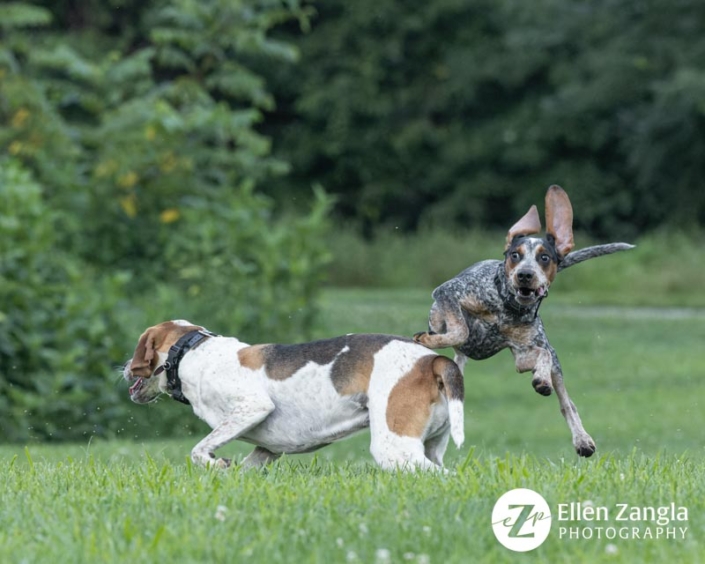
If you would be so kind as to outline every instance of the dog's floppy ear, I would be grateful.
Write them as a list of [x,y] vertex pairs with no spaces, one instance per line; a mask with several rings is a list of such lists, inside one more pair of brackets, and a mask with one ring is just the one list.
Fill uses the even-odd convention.
[[177,342],[180,337],[192,331],[201,330],[205,328],[193,325],[183,320],[177,321],[168,321],[149,328],[141,335],[134,353],[130,366],[131,373],[135,376],[145,378],[149,378],[152,374],[156,366],[154,367],[157,351],[165,350]]
[[573,231],[572,233],[573,212],[571,203],[567,194],[561,187],[554,185],[547,190],[545,201],[545,209],[547,228],[547,233],[554,238],[557,252],[560,258],[564,257],[574,248]]
[[539,215],[536,206],[532,205],[528,212],[516,223],[508,231],[506,242],[505,251],[511,246],[512,241],[515,237],[520,235],[524,236],[539,233],[541,230],[541,224]]
[[141,335],[134,353],[130,366],[130,370],[134,376],[146,378],[150,377],[152,373],[152,363],[155,353],[155,328],[148,329]]

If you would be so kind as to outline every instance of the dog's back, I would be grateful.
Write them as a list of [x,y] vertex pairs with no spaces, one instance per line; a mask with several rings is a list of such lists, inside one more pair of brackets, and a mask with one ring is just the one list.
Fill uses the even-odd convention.
[[[456,443],[463,443],[463,421],[462,404],[464,391],[462,377],[455,363],[407,339],[395,336],[375,334],[351,334],[335,338],[293,345],[256,345],[239,350],[238,356],[243,367],[263,375],[262,382],[276,407],[267,419],[242,438],[277,452],[306,452],[343,438],[368,426],[372,426],[373,442],[390,442],[389,432],[399,437],[412,437],[417,440],[441,432],[449,420],[451,435]],[[389,450],[388,445],[381,449],[384,454]]]

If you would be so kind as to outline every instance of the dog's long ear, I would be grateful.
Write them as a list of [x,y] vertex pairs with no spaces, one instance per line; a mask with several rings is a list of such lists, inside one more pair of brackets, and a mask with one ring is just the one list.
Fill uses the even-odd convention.
[[541,230],[541,224],[539,215],[536,206],[532,205],[528,212],[516,223],[508,231],[506,242],[505,251],[509,248],[514,238],[520,235],[527,235],[539,233]]
[[141,335],[136,348],[130,365],[130,369],[133,375],[138,377],[149,378],[152,374],[155,368],[156,356],[158,351],[165,351],[175,343],[184,335],[190,332],[205,329],[202,327],[193,325],[183,320],[176,321],[168,321],[149,328]]
[[155,328],[148,329],[141,335],[135,350],[130,366],[130,370],[134,376],[146,378],[150,377],[152,373],[152,363],[155,353]]
[[573,249],[574,245],[572,226],[573,220],[573,212],[571,203],[567,194],[561,187],[554,185],[547,190],[545,201],[545,209],[547,228],[547,233],[554,238],[557,252],[559,257],[563,258]]

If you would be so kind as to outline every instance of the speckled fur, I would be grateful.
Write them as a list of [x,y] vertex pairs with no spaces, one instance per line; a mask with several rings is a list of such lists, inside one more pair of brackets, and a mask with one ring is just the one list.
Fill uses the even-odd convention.
[[[507,348],[513,352],[517,372],[533,371],[532,385],[539,394],[548,395],[555,389],[561,410],[571,431],[575,449],[580,456],[590,457],[595,451],[595,443],[583,427],[577,410],[565,388],[561,366],[555,351],[549,343],[538,311],[556,272],[590,258],[632,248],[629,244],[616,243],[591,247],[572,253],[572,209],[566,193],[558,187],[550,187],[546,199],[547,216],[550,220],[545,238],[531,237],[541,229],[535,206],[509,231],[505,260],[486,260],[473,265],[433,291],[434,302],[429,315],[429,331],[415,334],[414,340],[430,348],[454,347],[456,362],[462,371],[468,359],[481,360],[488,358]],[[530,286],[532,296],[523,301],[517,291],[520,285]],[[518,282],[518,271],[531,278],[531,282]],[[544,263],[538,260],[545,253]],[[521,251],[512,258],[514,250]]]

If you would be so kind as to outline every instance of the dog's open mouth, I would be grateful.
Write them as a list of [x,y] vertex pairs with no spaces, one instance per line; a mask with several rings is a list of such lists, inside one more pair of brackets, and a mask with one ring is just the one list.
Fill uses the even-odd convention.
[[539,286],[538,288],[522,287],[516,288],[516,294],[519,299],[523,301],[533,301],[545,297],[547,294],[547,290],[545,286]]
[[138,392],[141,388],[143,383],[143,378],[140,377],[130,386],[129,391],[130,396],[134,396],[134,394]]

